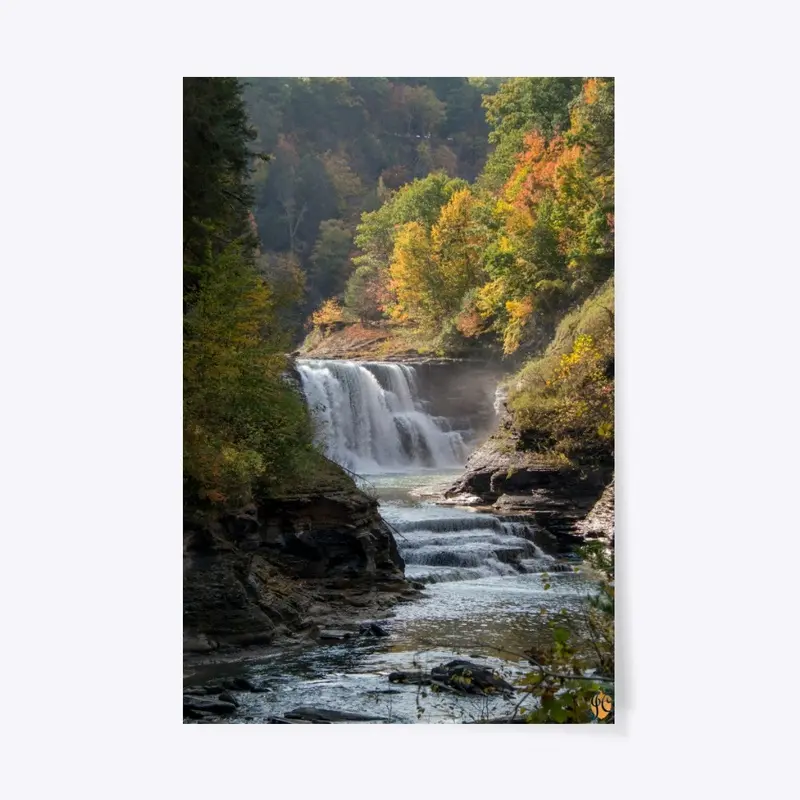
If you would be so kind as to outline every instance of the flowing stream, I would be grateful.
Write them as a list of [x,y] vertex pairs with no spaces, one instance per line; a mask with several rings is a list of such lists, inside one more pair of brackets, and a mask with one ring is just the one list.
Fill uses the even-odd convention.
[[[462,508],[438,505],[428,499],[460,473],[470,451],[478,442],[482,421],[436,415],[435,388],[422,383],[413,365],[338,361],[300,360],[298,366],[307,400],[318,422],[319,441],[331,458],[363,476],[365,490],[377,493],[383,517],[395,528],[398,547],[405,561],[407,577],[426,585],[422,598],[396,606],[387,619],[379,621],[391,635],[385,638],[358,637],[341,642],[297,646],[246,664],[219,666],[213,675],[235,672],[274,688],[267,694],[242,694],[239,721],[259,721],[301,706],[314,706],[382,716],[394,722],[459,722],[508,714],[517,699],[423,695],[417,686],[388,683],[388,672],[430,668],[454,658],[465,658],[496,667],[510,680],[527,670],[521,654],[532,644],[541,625],[541,610],[578,609],[589,588],[582,577],[567,567],[559,572],[557,563],[534,543],[534,531],[528,523]],[[550,589],[545,591],[541,573],[549,572]],[[442,389],[458,396],[458,386]],[[494,386],[485,387],[491,397]]]

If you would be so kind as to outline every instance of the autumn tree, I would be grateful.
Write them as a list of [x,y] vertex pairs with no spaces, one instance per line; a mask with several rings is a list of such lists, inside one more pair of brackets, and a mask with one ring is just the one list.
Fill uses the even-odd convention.
[[[394,250],[397,231],[408,222],[418,222],[427,233],[438,218],[441,208],[455,192],[467,185],[465,181],[449,178],[445,173],[434,173],[423,179],[416,180],[389,196],[385,203],[375,211],[363,214],[354,239],[361,253],[352,260],[357,270],[351,279],[387,287],[390,279],[388,271]],[[354,301],[356,293],[354,288],[348,286],[347,296]],[[351,306],[349,299],[345,304]]]
[[184,361],[183,368],[184,485],[186,508],[238,507],[264,494],[273,493],[308,469],[314,453],[308,416],[300,398],[283,381],[288,340],[279,315],[280,289],[274,289],[257,254],[251,221],[249,175],[256,154],[249,147],[254,137],[249,127],[237,80],[226,78],[197,78],[184,81],[184,275]]
[[432,228],[431,237],[432,256],[439,276],[440,305],[448,316],[453,316],[461,310],[463,298],[471,290],[481,285],[485,276],[482,267],[482,260],[487,241],[486,229],[476,217],[477,201],[468,188],[457,191],[442,209],[438,221]]
[[511,78],[502,84],[496,93],[485,96],[484,101],[487,121],[491,129],[488,140],[496,146],[487,163],[481,180],[485,187],[496,189],[507,179],[514,168],[516,154],[521,148],[524,136],[534,129],[547,139],[569,127],[569,112],[570,104],[580,91],[582,80],[578,78],[539,77],[533,78]]

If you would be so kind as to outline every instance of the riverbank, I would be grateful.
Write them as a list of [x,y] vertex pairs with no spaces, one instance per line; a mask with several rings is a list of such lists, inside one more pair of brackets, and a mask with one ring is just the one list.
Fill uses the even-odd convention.
[[399,600],[415,596],[417,591],[403,576],[404,565],[391,531],[378,512],[377,501],[356,487],[351,478],[338,468],[338,484],[275,498],[212,519],[202,513],[184,520],[184,649],[187,654],[225,653],[247,646],[264,646],[288,636],[315,636],[320,629],[363,616],[379,614]]

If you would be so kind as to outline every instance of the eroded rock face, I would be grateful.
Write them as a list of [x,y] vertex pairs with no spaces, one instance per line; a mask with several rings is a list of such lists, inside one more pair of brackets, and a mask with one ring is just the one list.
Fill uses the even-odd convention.
[[576,532],[585,539],[598,539],[613,543],[615,532],[615,485],[614,480],[605,488],[600,498],[585,518],[576,527]]
[[577,526],[588,514],[600,497],[612,476],[608,470],[585,470],[569,469],[554,465],[538,455],[517,448],[517,440],[501,418],[501,428],[472,454],[467,463],[465,471],[444,493],[445,501],[471,505],[479,504],[492,506],[493,510],[504,515],[520,515],[529,518],[533,517],[543,533],[552,537],[555,550],[581,543],[586,533]]
[[376,501],[355,488],[350,490],[284,498],[211,522],[184,524],[184,626],[187,651],[209,652],[217,646],[268,644],[280,633],[309,629],[339,614],[355,618],[358,609],[376,610],[416,591],[403,577],[404,564],[390,530],[379,516]]

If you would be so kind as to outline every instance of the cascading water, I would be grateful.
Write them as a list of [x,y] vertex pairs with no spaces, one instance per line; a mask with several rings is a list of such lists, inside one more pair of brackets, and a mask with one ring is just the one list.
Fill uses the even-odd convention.
[[[474,439],[471,429],[453,430],[453,419],[431,414],[431,401],[422,398],[415,368],[408,364],[330,360],[299,360],[297,364],[306,398],[316,420],[318,441],[330,458],[356,472],[369,474],[374,481],[387,477],[391,486],[398,472],[420,473],[426,469],[448,470],[462,468]],[[384,493],[380,511],[398,534],[397,544],[406,564],[407,577],[429,584],[510,576],[540,571],[553,561],[531,541],[531,526],[520,521],[503,521],[494,515],[438,506],[431,503],[410,504],[404,499],[391,501]],[[503,400],[500,394],[495,399],[495,407]]]
[[[437,487],[452,483],[479,436],[472,429],[486,433],[494,379],[463,369],[416,368],[411,365],[301,359],[297,364],[307,401],[318,422],[318,439],[332,459],[368,477],[369,490],[377,492],[382,517],[393,527],[407,578],[425,585],[425,591],[412,602],[399,604],[379,620],[389,637],[354,636],[317,645],[290,648],[275,657],[246,663],[246,678],[271,685],[273,692],[242,694],[239,700],[242,713],[258,722],[305,705],[384,716],[398,722],[451,722],[455,713],[470,719],[472,697],[448,694],[441,704],[430,695],[421,709],[419,686],[387,683],[390,672],[426,670],[455,658],[467,658],[502,669],[509,681],[530,671],[529,661],[518,656],[537,644],[543,609],[550,615],[583,607],[587,590],[580,575],[541,551],[533,540],[537,527],[532,519],[504,517],[431,502]],[[481,699],[480,715],[505,716],[516,712],[518,698],[499,695]],[[497,393],[496,413],[502,412],[502,393]],[[358,621],[354,617],[345,630],[357,631]],[[548,572],[547,589],[539,573]]]
[[430,415],[420,395],[414,366],[394,363],[317,360],[299,360],[297,364],[308,405],[316,419],[318,440],[330,458],[351,470],[362,473],[376,473],[417,468],[455,468],[463,465],[469,452],[464,438],[470,435],[468,431],[451,430],[447,418]]
[[408,577],[426,584],[468,580],[494,576],[507,576],[544,571],[553,566],[553,558],[545,554],[531,540],[531,527],[523,522],[502,520],[492,515],[431,506],[422,506],[416,509],[390,506],[383,509],[383,515],[399,535],[397,541],[400,552],[406,564],[406,573]]

